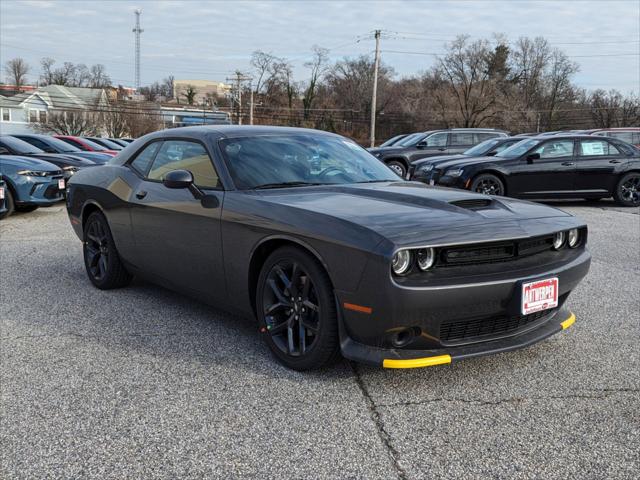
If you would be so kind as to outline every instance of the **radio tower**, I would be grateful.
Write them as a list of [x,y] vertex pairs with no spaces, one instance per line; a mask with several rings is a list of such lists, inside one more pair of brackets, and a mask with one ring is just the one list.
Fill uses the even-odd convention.
[[135,9],[136,22],[135,27],[132,31],[134,32],[135,36],[135,86],[137,92],[140,87],[140,35],[143,31],[140,27],[140,17],[142,13],[142,9]]

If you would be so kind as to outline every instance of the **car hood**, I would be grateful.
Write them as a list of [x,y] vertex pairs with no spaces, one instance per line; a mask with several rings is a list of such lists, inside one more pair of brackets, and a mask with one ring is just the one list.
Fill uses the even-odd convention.
[[25,156],[5,155],[0,156],[0,166],[8,165],[9,166],[21,168],[36,169],[42,171],[60,171],[59,167],[49,162],[37,158]]
[[442,162],[447,161],[465,159],[472,158],[468,156],[463,154],[458,154],[454,155],[446,155],[430,157],[413,162],[413,165],[417,168],[425,164],[433,164]]
[[502,160],[508,160],[506,159],[497,159],[493,156],[482,156],[472,157],[466,156],[462,158],[443,159],[442,161],[435,162],[431,162],[434,166],[434,168],[445,169],[455,167],[463,167],[469,165],[485,162],[498,163]]
[[80,167],[94,166],[97,164],[89,160],[69,154],[60,154],[46,153],[44,152],[42,153],[29,154],[28,157],[33,158],[41,159],[42,160],[55,162],[56,161],[67,164],[68,165]]
[[[560,210],[539,204],[502,197],[491,197],[461,190],[431,187],[418,182],[385,182],[385,183],[281,189],[260,193],[265,201],[273,202],[275,210],[279,204],[348,222],[355,229],[363,228],[376,233],[397,245],[407,246],[429,242],[447,240],[462,241],[505,238],[514,238],[539,234],[550,223],[557,224],[557,218],[574,219],[571,215]],[[476,209],[459,202],[474,200],[487,204],[482,208]],[[319,220],[316,225],[328,225]],[[554,219],[551,223],[540,219]]]
[[407,147],[396,146],[392,145],[392,146],[385,147],[381,147],[369,148],[367,150],[368,152],[373,154],[390,152],[397,151],[401,150]]

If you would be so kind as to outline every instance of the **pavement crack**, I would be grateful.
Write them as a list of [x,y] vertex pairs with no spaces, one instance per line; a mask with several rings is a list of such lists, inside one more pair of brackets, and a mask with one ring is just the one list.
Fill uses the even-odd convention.
[[526,401],[559,400],[584,399],[603,399],[618,393],[639,393],[640,389],[636,388],[606,388],[593,391],[593,393],[572,394],[558,395],[513,397],[495,400],[478,400],[462,398],[447,398],[445,397],[415,401],[396,402],[377,405],[377,408],[390,408],[404,406],[413,406],[447,402],[472,404],[481,406],[488,405],[496,405],[514,403],[518,403]]
[[408,479],[407,474],[399,462],[399,453],[393,445],[389,433],[385,430],[383,422],[377,407],[366,386],[358,370],[357,365],[353,362],[349,362],[355,376],[356,383],[364,397],[369,411],[370,417],[376,428],[377,433],[388,453],[396,472],[398,479],[403,480]]

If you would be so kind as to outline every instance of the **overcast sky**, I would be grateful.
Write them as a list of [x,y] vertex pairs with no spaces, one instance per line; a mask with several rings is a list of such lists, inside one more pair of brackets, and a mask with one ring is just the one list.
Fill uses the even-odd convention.
[[511,42],[522,36],[543,36],[578,62],[582,69],[574,80],[586,89],[615,88],[627,93],[640,91],[640,0],[574,1],[320,1],[97,1],[29,1],[1,0],[0,5],[0,59],[2,63],[16,56],[24,57],[32,67],[31,80],[39,75],[39,59],[47,55],[60,62],[103,63],[115,84],[133,85],[134,71],[134,10],[142,7],[142,85],[148,84],[172,73],[176,78],[224,80],[236,69],[248,71],[250,53],[259,48],[287,58],[294,64],[297,80],[305,79],[304,65],[314,44],[330,48],[332,59],[371,53],[375,47],[371,33],[375,28],[387,31],[382,40],[382,60],[394,68],[398,76],[410,76],[434,64],[435,56],[401,53],[391,51],[441,53],[444,44],[459,34],[467,34],[475,38],[491,38],[493,33],[504,33]]

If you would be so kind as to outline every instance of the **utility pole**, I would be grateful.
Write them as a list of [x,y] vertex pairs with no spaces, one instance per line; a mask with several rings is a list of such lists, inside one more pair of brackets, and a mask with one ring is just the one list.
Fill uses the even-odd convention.
[[143,31],[140,27],[140,17],[142,13],[142,9],[136,9],[134,13],[135,13],[136,19],[135,28],[132,30],[135,35],[135,86],[137,92],[140,88],[140,35]]
[[254,94],[251,82],[249,86],[250,88],[250,114],[249,121],[250,125],[253,125],[254,121]]
[[[235,78],[227,78],[227,81],[231,82],[235,82],[235,86],[237,94],[238,112],[237,121],[238,119],[238,125],[242,125],[242,82],[253,80],[251,77],[245,76],[241,71],[235,71]],[[250,123],[252,124],[253,120],[253,95],[251,95]]]
[[380,55],[380,40],[381,30],[375,30],[375,37],[376,45],[375,54],[374,71],[373,88],[372,97],[371,114],[370,139],[371,147],[375,147],[375,135],[377,91],[378,75]]

